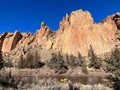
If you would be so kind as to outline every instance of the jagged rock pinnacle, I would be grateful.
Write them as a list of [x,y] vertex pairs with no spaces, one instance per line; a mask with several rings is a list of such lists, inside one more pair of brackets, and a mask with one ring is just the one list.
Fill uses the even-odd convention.
[[120,29],[120,14],[118,13],[107,17],[103,22],[96,24],[94,24],[94,21],[91,14],[87,11],[84,11],[80,9],[80,10],[73,11],[70,15],[66,14],[66,15],[60,23],[60,29],[57,29],[59,30],[55,32],[51,30],[50,29],[44,22],[41,22],[41,28],[38,30],[37,31],[35,35],[33,34],[22,34],[18,32],[12,34],[10,33],[4,33],[4,34],[0,36],[0,50],[2,50],[4,52],[8,52],[14,49],[21,48],[21,47],[26,48],[27,48],[30,46],[32,47],[30,48],[35,48],[37,46],[44,47],[46,50],[51,49],[58,51],[59,51],[62,53],[66,53],[76,55],[80,52],[82,55],[86,56],[90,47],[89,48],[90,44],[94,50],[96,54],[101,54],[107,52],[109,52],[116,44],[119,45],[118,43],[120,35],[116,34],[115,34],[117,29],[118,32]]

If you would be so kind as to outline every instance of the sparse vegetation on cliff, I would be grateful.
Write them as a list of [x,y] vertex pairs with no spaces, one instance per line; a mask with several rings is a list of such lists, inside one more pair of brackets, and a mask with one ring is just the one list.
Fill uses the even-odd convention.
[[24,68],[25,68],[25,64],[24,66],[25,62],[25,58],[24,60],[23,55],[22,56],[21,54],[20,59],[18,63],[18,67],[19,69]]
[[39,68],[45,65],[45,63],[41,62],[40,56],[39,56],[37,52],[36,51],[35,55],[33,55],[30,53],[27,54],[26,58],[25,58],[22,56],[21,56],[19,61],[18,64],[18,68]]
[[8,60],[4,62],[4,67],[10,68],[14,66],[13,65],[12,60]]

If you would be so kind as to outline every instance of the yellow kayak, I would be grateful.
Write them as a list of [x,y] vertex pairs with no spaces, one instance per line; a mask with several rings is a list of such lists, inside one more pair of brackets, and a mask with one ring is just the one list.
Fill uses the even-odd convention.
[[64,78],[59,80],[62,82],[64,82],[68,81],[68,78]]

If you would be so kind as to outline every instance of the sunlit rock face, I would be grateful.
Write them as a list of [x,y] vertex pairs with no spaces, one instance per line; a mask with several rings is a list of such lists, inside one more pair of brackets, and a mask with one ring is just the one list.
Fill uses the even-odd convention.
[[87,11],[78,10],[73,12],[68,16],[67,14],[66,16],[60,23],[60,28],[57,32],[56,39],[54,46],[54,49],[56,49],[64,53],[73,54],[73,55],[77,55],[79,51],[82,55],[87,55],[89,48],[90,44],[91,45],[97,54],[101,54],[107,52],[108,52],[114,47],[116,39],[115,37],[116,25],[114,21],[112,16],[108,17],[107,17],[105,21],[101,23],[95,24],[92,17],[91,18],[91,14]]
[[17,44],[22,37],[21,33],[17,31],[13,34],[9,33],[5,33],[1,36],[0,40],[2,41],[1,46],[1,51],[6,52],[8,52],[16,47]]
[[31,47],[31,48],[40,47],[47,50],[50,49],[51,49],[62,52],[62,53],[71,54],[77,56],[79,52],[83,55],[86,56],[91,45],[94,50],[96,54],[102,54],[108,52],[116,45],[120,46],[119,42],[120,38],[120,13],[117,13],[111,16],[109,16],[104,20],[101,22],[96,24],[93,19],[91,15],[88,11],[76,10],[78,11],[73,11],[70,15],[66,14],[66,15],[60,23],[60,27],[59,28],[56,32],[51,30],[43,21],[41,24],[41,28],[37,30],[38,31],[34,34],[28,33],[29,32],[25,33],[16,32],[11,34],[12,33],[5,33],[0,36],[0,50],[4,52],[8,52],[14,49],[26,48]]
[[47,49],[51,49],[50,48],[52,49],[52,46],[54,42],[53,38],[54,39],[55,32],[51,30],[50,29],[43,21],[41,24],[41,29],[40,29],[36,32],[34,44],[36,47],[37,45]]

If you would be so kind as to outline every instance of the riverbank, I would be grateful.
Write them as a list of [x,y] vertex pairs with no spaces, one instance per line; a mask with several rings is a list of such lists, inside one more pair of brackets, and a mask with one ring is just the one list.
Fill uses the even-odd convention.
[[[69,90],[70,86],[69,85],[71,81],[73,87],[78,88],[75,90],[92,90],[94,88],[98,90],[112,90],[103,84],[104,83],[103,80],[107,74],[104,71],[100,70],[90,70],[90,68],[88,74],[80,73],[82,72],[78,69],[80,68],[73,69],[68,71],[67,73],[63,74],[58,74],[54,73],[54,71],[48,68],[43,70],[39,69],[31,69],[25,68],[27,69],[8,68],[5,68],[0,71],[0,75],[1,79],[4,77],[10,76],[9,75],[11,72],[11,75],[15,80],[16,81],[20,79],[22,84],[23,82],[24,84],[19,85],[18,83],[19,88],[21,88],[25,87],[29,90],[49,90],[47,89],[51,90],[53,89],[58,90]],[[28,85],[27,87],[24,85]],[[34,83],[38,82],[37,83],[37,84]],[[8,88],[4,89],[7,90],[7,89]],[[49,89],[50,87],[51,89]]]
[[43,70],[39,69],[32,69],[24,68],[26,69],[11,68],[4,68],[6,69],[2,69],[0,72],[0,76],[7,76],[11,71],[12,76],[34,76],[32,77],[36,76],[40,76],[43,77],[41,76],[50,77],[55,77],[59,76],[70,77],[103,77],[107,76],[107,72],[106,74],[103,70],[94,70],[92,69],[87,71],[89,71],[88,74],[83,73],[77,68],[72,70],[68,70],[67,73],[62,74],[54,73],[54,70],[48,68],[46,69],[41,69]]
[[[53,78],[49,77],[51,78],[46,78],[34,79],[24,78],[19,82],[17,86],[19,88],[16,90],[111,90],[113,89],[109,88],[106,86],[102,84],[93,82],[94,81],[89,81],[86,85],[81,83],[82,82],[74,82],[70,80],[62,82],[60,81],[56,78]],[[9,87],[5,87],[1,86],[0,89],[2,90],[3,87],[4,89],[5,90],[14,90],[14,88]]]

